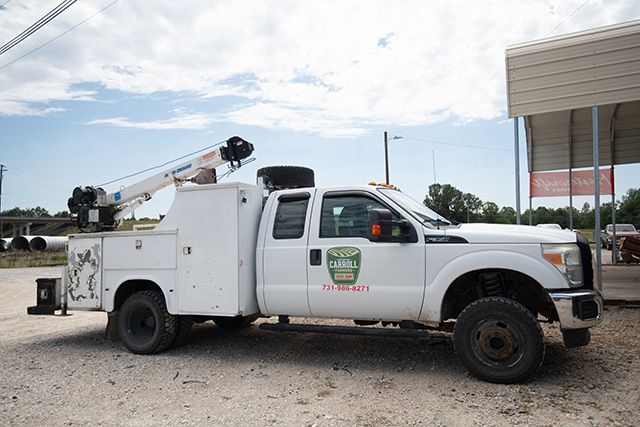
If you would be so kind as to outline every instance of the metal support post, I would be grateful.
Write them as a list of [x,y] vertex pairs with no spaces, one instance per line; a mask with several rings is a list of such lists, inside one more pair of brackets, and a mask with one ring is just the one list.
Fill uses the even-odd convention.
[[601,245],[599,244],[600,240],[601,227],[600,208],[600,196],[599,173],[599,148],[598,107],[594,106],[592,110],[593,141],[594,171],[594,181],[595,223],[594,237],[596,241],[596,270],[598,289],[602,292],[602,272]]
[[388,150],[388,140],[387,133],[385,130],[384,135],[384,140],[385,160],[385,171],[386,183],[388,186],[390,182],[389,179],[389,171]]
[[518,117],[514,117],[514,137],[515,165],[515,174],[516,196],[516,224],[520,226],[521,222],[520,187],[520,177],[519,154],[519,132]]

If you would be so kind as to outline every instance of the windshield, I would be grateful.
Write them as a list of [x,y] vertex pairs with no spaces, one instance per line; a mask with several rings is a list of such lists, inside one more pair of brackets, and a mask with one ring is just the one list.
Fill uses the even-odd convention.
[[386,196],[402,207],[406,211],[423,224],[440,225],[451,225],[451,222],[422,204],[416,201],[399,191],[398,190],[382,188],[378,190],[383,192]]
[[[634,232],[636,231],[634,227],[631,225],[616,225],[616,232]],[[608,226],[608,230],[609,232],[613,232],[613,226]]]

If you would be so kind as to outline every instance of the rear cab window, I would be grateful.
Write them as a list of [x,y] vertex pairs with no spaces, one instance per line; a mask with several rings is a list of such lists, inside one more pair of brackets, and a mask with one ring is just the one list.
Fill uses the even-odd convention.
[[278,240],[285,239],[299,239],[304,235],[306,215],[309,203],[310,194],[306,193],[281,196],[280,197],[274,221],[273,232],[272,234],[273,238]]

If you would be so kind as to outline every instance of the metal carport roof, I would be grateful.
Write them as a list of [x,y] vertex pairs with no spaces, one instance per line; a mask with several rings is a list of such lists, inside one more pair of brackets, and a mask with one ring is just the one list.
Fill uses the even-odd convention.
[[629,22],[542,40],[509,46],[506,50],[507,86],[509,117],[524,117],[529,167],[530,172],[589,167],[594,167],[592,108],[598,106],[599,165],[610,165],[640,162],[640,20]]

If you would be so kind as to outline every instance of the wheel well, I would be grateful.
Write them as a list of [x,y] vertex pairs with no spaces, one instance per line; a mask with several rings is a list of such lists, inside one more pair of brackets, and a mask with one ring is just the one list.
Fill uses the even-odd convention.
[[529,276],[516,271],[503,269],[486,269],[466,273],[456,279],[450,286],[445,295],[442,306],[441,320],[444,321],[448,319],[457,318],[463,309],[472,302],[481,298],[493,296],[502,296],[519,302],[535,314],[540,314],[552,321],[558,320],[557,312],[548,292],[535,280]]
[[114,310],[119,310],[122,305],[127,298],[133,294],[140,291],[147,290],[157,290],[162,292],[161,288],[155,283],[149,280],[128,280],[119,286],[115,296],[114,305]]

